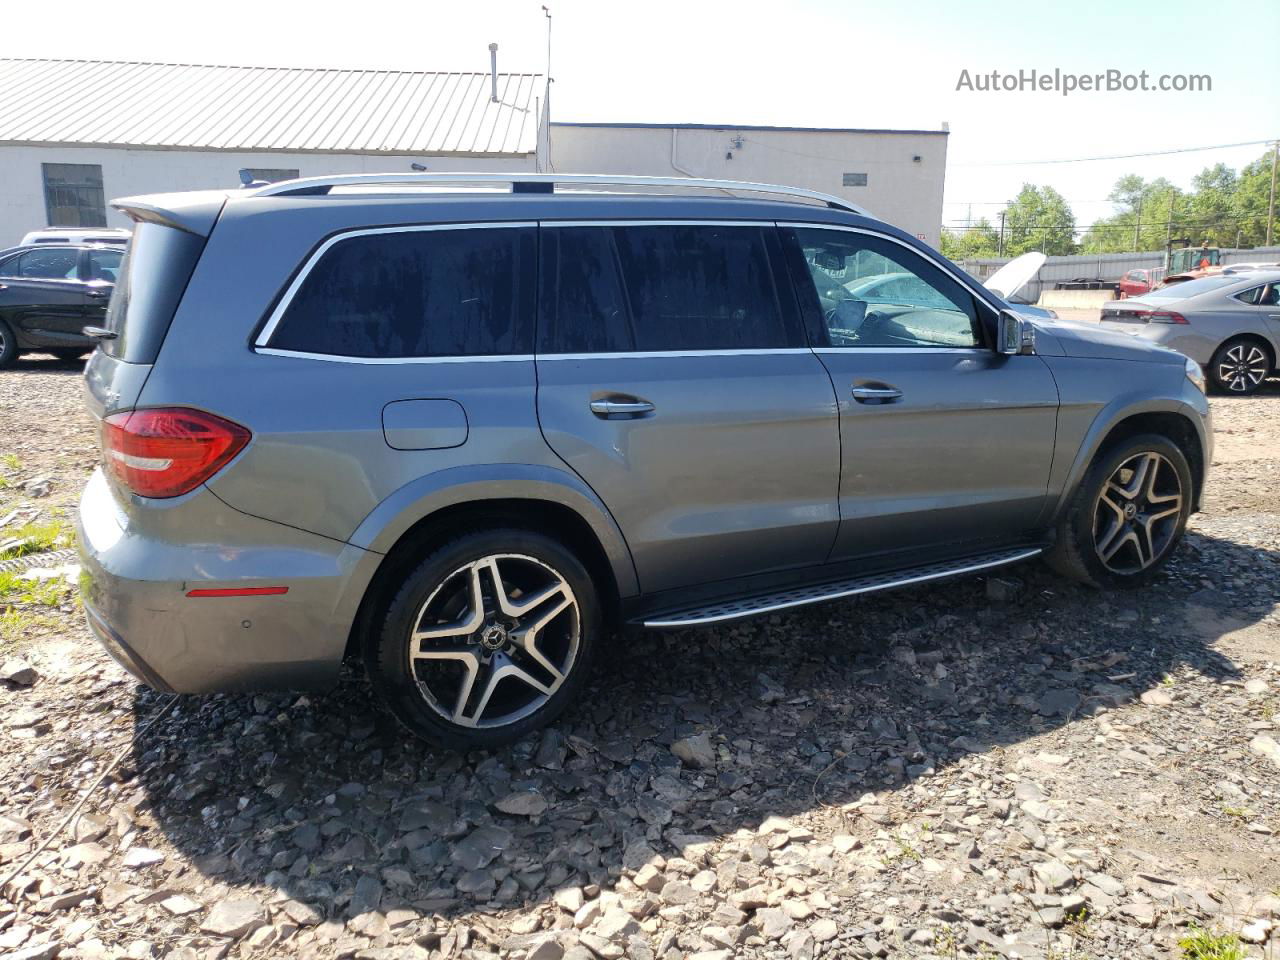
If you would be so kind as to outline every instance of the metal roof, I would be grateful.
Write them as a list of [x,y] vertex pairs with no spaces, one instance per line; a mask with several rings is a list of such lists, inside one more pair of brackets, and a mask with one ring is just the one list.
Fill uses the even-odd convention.
[[535,152],[544,77],[538,74],[498,74],[498,103],[491,102],[490,73],[477,73],[254,67],[80,60],[0,59],[0,144],[73,144],[211,150],[472,155],[521,155]]
[[577,127],[631,129],[667,129],[729,131],[736,130],[767,132],[803,132],[826,133],[930,135],[949,136],[949,130],[874,128],[814,127],[729,124],[686,123],[650,123],[553,121],[551,127]]

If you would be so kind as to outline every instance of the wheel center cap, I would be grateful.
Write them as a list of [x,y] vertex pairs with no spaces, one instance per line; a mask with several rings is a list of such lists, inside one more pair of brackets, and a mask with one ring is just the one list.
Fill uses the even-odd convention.
[[1131,502],[1125,504],[1124,509],[1124,514],[1126,519],[1133,519],[1137,513],[1137,508],[1135,504]]
[[480,636],[480,643],[489,650],[501,650],[507,643],[509,638],[507,629],[500,624],[490,624],[484,628]]

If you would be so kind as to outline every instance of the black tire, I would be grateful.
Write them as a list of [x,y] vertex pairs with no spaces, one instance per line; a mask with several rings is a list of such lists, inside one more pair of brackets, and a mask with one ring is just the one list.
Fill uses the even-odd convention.
[[9,366],[16,360],[18,354],[17,343],[12,331],[5,321],[0,320],[0,370]]
[[[1168,438],[1157,434],[1140,434],[1105,447],[1096,457],[1057,524],[1055,544],[1044,557],[1049,566],[1064,576],[1103,589],[1140,587],[1150,582],[1176,548],[1185,531],[1193,499],[1193,482],[1190,467],[1182,450]],[[1141,505],[1135,500],[1135,515],[1126,520],[1121,511],[1099,500],[1110,480],[1144,453],[1156,455],[1164,461],[1155,474],[1159,489],[1151,492],[1160,502]],[[1172,509],[1172,502],[1161,498],[1168,497],[1176,482],[1180,499],[1177,510],[1149,523],[1144,519]],[[1124,504],[1129,502],[1118,484],[1107,493],[1110,501]],[[1113,532],[1122,542],[1108,564],[1102,555],[1118,542],[1107,537]],[[1152,557],[1144,566],[1136,567],[1144,558],[1144,551]],[[1113,531],[1112,522],[1121,526]],[[1130,527],[1136,540],[1130,538]]]
[[82,348],[70,348],[68,349],[54,349],[50,351],[59,361],[66,363],[78,361],[82,359],[87,351]]
[[[405,576],[369,639],[366,659],[372,684],[387,707],[410,732],[438,746],[456,750],[487,749],[510,743],[554,720],[580,694],[602,640],[603,621],[594,584],[579,559],[559,542],[539,533],[511,528],[468,533],[437,548]],[[512,605],[544,592],[549,598],[522,619],[508,617],[499,610],[488,560],[496,557],[505,596]],[[548,641],[533,643],[541,662],[519,646],[520,627],[547,615],[566,596],[575,606],[555,615],[544,627]],[[442,656],[444,646],[464,651],[458,659],[410,661],[411,633],[424,627],[455,630],[447,637],[419,641],[419,649]],[[505,670],[510,663],[551,691],[539,693],[515,673],[494,682],[491,702],[510,711],[493,715],[481,696],[493,671]],[[472,567],[477,581],[491,588],[482,605],[487,609],[482,626],[461,625],[475,616],[471,601]],[[477,672],[470,695],[463,696],[463,679],[474,664]],[[461,723],[444,714],[461,710],[465,721]],[[543,662],[557,666],[563,679],[542,666]],[[554,594],[556,578],[570,593]],[[478,719],[478,725],[467,725],[467,719]]]
[[1275,360],[1266,344],[1259,340],[1249,337],[1237,337],[1224,342],[1214,353],[1207,370],[1209,381],[1217,391],[1228,395],[1247,396],[1257,392],[1274,368]]

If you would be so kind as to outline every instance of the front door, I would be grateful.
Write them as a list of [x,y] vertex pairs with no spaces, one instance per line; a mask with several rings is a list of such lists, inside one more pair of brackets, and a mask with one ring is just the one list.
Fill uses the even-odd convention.
[[978,311],[990,309],[946,271],[901,242],[864,230],[795,226],[782,233],[818,354],[830,373],[837,392],[842,443],[839,535],[832,557],[908,561],[916,555],[964,554],[1016,540],[1033,530],[1044,506],[1055,438],[1058,392],[1048,366],[1036,356],[1005,356],[989,348],[990,336]]
[[541,224],[543,275],[537,367],[539,420],[550,447],[593,488],[614,515],[632,551],[642,590],[652,592],[825,561],[836,533],[839,445],[834,396],[826,370],[806,344],[773,224],[722,223],[555,225]]
[[34,346],[76,345],[84,342],[80,332],[85,323],[86,296],[84,283],[79,280],[79,249],[66,247],[51,247],[29,250],[0,264],[0,313],[22,340]]

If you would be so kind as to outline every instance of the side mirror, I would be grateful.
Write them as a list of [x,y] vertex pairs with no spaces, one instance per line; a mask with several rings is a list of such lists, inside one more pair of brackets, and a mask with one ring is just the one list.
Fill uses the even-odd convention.
[[1035,329],[1032,324],[1012,311],[1004,310],[999,313],[997,340],[997,351],[1005,355],[1035,354]]

